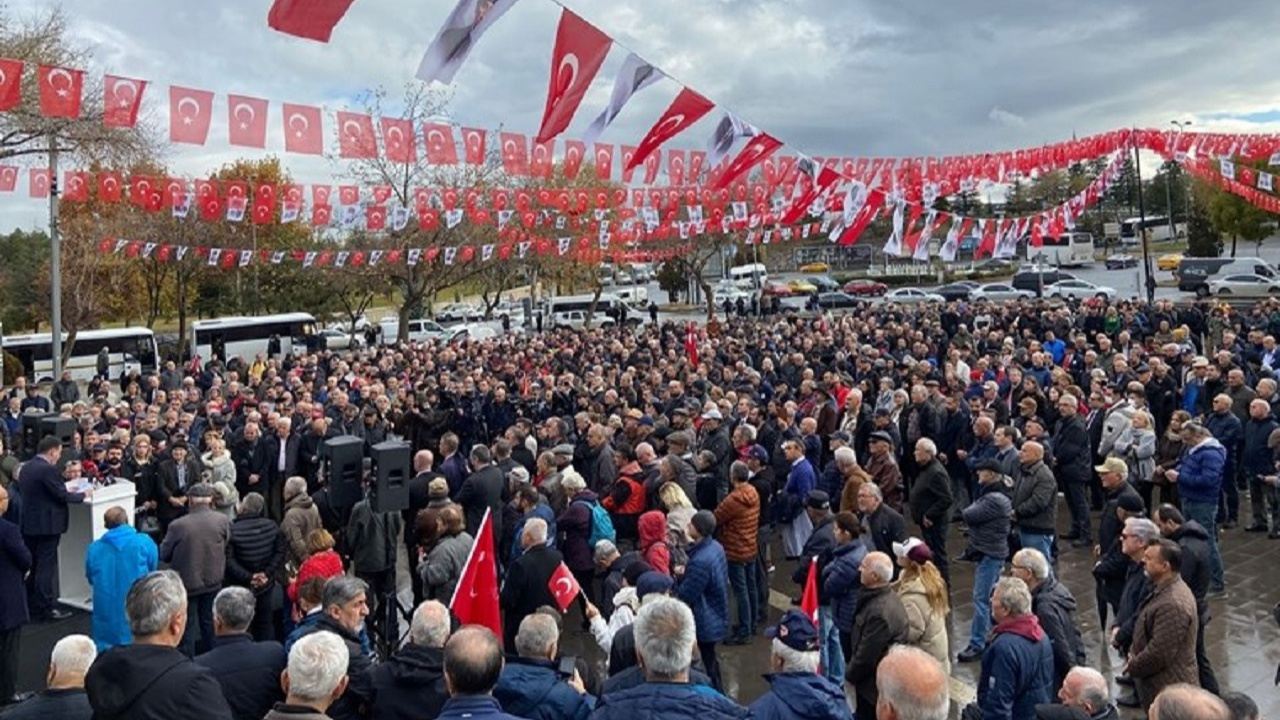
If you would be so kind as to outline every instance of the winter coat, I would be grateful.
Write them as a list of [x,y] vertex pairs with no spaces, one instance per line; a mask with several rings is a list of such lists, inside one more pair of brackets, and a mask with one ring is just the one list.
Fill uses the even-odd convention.
[[633,687],[605,694],[591,716],[591,720],[744,720],[753,717],[749,710],[735,704],[711,688],[703,685],[660,682],[645,682]]
[[269,583],[253,591],[260,595],[274,587],[275,579],[280,576],[284,561],[285,547],[284,537],[276,523],[270,519],[259,515],[242,515],[231,523],[225,582],[250,588],[253,574],[265,573]]
[[200,718],[204,720],[232,720],[233,716],[218,682],[208,670],[197,665],[176,649],[167,646],[134,644],[114,647],[98,656],[85,675],[85,688],[96,720],[172,720],[176,718]]
[[1088,483],[1092,474],[1091,463],[1092,452],[1089,435],[1082,418],[1077,415],[1061,419],[1056,427],[1052,437],[1056,467],[1056,476],[1063,482]]
[[764,676],[770,684],[770,690],[749,706],[755,720],[852,720],[852,714],[842,688],[835,683],[819,674],[802,672],[773,674]]
[[949,644],[945,613],[936,613],[930,604],[923,582],[917,577],[904,584],[901,580],[895,589],[903,603],[908,622],[908,631],[904,642],[920,649],[934,657],[942,666],[945,673],[950,674]]
[[1243,441],[1243,450],[1241,454],[1241,467],[1247,479],[1262,475],[1270,475],[1275,473],[1275,468],[1272,451],[1267,442],[1271,433],[1280,426],[1275,420],[1268,416],[1261,421],[1251,418],[1244,424]]
[[286,542],[286,560],[295,568],[299,568],[308,556],[307,538],[311,531],[321,528],[321,518],[313,500],[305,492],[291,498],[286,504],[286,509],[280,527]]
[[1227,450],[1214,438],[1208,438],[1185,451],[1178,465],[1177,485],[1179,497],[1184,501],[1216,504],[1220,494],[1227,462]]
[[159,549],[159,558],[180,574],[189,595],[213,592],[221,588],[227,569],[228,546],[230,542],[230,522],[226,517],[210,508],[196,509],[172,522]]
[[375,666],[370,674],[372,716],[381,720],[414,720],[427,717],[436,717],[449,697],[444,684],[443,650],[409,643],[394,653],[391,658]]
[[1037,461],[1023,468],[1020,477],[1014,487],[1012,499],[1013,510],[1015,514],[1014,521],[1018,530],[1029,533],[1050,534],[1054,532],[1056,527],[1056,498],[1057,484],[1052,472],[1043,461]]
[[656,571],[670,577],[670,549],[667,543],[667,520],[661,511],[653,510],[642,514],[638,522],[639,531],[639,547],[644,560]]
[[572,497],[567,507],[557,518],[557,528],[561,538],[557,545],[564,555],[566,564],[573,572],[584,573],[594,571],[593,549],[589,545],[592,527],[592,510],[591,503],[597,502],[597,496],[591,490],[583,490]]
[[465,696],[461,695],[449,699],[441,710],[438,720],[524,720],[513,715],[503,712],[501,705],[492,696],[480,695]]
[[868,553],[867,545],[860,537],[846,544],[838,546],[832,551],[830,559],[821,570],[821,594],[831,607],[835,624],[840,631],[847,633],[852,631],[854,617],[857,607],[861,588],[860,567],[862,561]]
[[329,715],[315,711],[309,707],[296,705],[288,705],[284,703],[278,703],[264,716],[262,720],[329,720]]
[[754,561],[758,555],[759,499],[755,488],[745,482],[739,484],[729,492],[715,509],[717,534],[725,552],[728,561],[738,563]]
[[1224,477],[1234,480],[1235,469],[1239,461],[1243,434],[1243,424],[1238,417],[1230,412],[1220,413],[1215,412],[1207,415],[1204,421],[1204,426],[1221,445],[1226,450]]
[[195,662],[209,671],[218,682],[236,720],[256,720],[266,714],[276,703],[285,700],[279,680],[281,672],[285,669],[287,659],[281,644],[275,641],[255,642],[248,633],[218,637],[213,640],[213,649],[197,657]]
[[459,580],[473,542],[472,536],[464,531],[454,535],[442,537],[428,555],[426,561],[419,565],[419,572],[426,588],[428,598],[435,599],[447,604],[451,602],[456,585]]
[[1149,706],[1154,697],[1164,688],[1176,683],[1198,684],[1199,677],[1196,656],[1196,640],[1198,633],[1198,611],[1194,597],[1184,581],[1179,576],[1160,584],[1152,583],[1152,588],[1137,617],[1127,670],[1133,679],[1138,696],[1144,707]]
[[125,524],[111,529],[88,547],[85,557],[85,574],[93,590],[92,635],[99,652],[117,645],[125,645],[133,642],[125,610],[125,600],[133,581],[158,568],[158,549],[154,541],[147,535],[137,532],[133,526]]
[[[817,570],[821,573],[836,546],[834,515],[827,515],[814,526],[800,553],[800,560],[793,571],[792,580],[802,589],[807,586],[808,575],[811,567],[810,559],[817,558]],[[828,605],[828,600],[820,582],[818,582],[819,605]]]
[[950,478],[942,464],[935,458],[921,468],[910,489],[909,504],[912,519],[923,528],[923,521],[927,518],[936,526],[945,526],[949,520],[953,501]]
[[87,695],[83,688],[47,689],[20,704],[8,707],[2,714],[3,720],[86,720],[92,716],[92,708],[89,703]]
[[1187,520],[1170,535],[1170,539],[1178,543],[1182,550],[1182,561],[1180,574],[1196,600],[1201,622],[1207,622],[1208,618],[1207,593],[1211,583],[1211,560],[1208,531],[1196,521]]
[[903,542],[907,539],[906,522],[902,515],[887,505],[883,504],[873,513],[863,516],[863,524],[874,550],[893,556],[893,550],[892,543],[897,542]]
[[1029,720],[1034,717],[1035,705],[1051,702],[1054,696],[1054,664],[1051,644],[1034,614],[1009,617],[993,628],[991,641],[982,656],[977,698],[982,720]]
[[403,516],[398,512],[375,512],[369,499],[365,499],[356,503],[351,511],[345,534],[346,545],[350,550],[353,570],[358,573],[376,573],[395,568],[398,546],[403,524]]
[[982,492],[973,502],[962,510],[962,516],[969,530],[969,545],[975,551],[987,557],[1003,560],[1009,555],[1009,545],[1008,541],[1011,525],[1012,503],[1007,493],[1012,487],[1012,481],[1006,476],[997,476],[993,483],[979,486]]
[[884,502],[900,513],[903,512],[903,488],[900,470],[891,450],[880,455],[873,454],[868,462],[866,470],[871,480],[881,489]]
[[559,675],[557,667],[552,662],[509,656],[493,691],[493,696],[505,711],[527,720],[587,720],[595,705],[593,696],[580,694]]
[[683,576],[675,587],[675,596],[691,607],[696,626],[696,635],[698,642],[720,642],[727,636],[729,621],[728,598],[728,566],[723,547],[712,538],[703,538],[689,547],[689,557]]
[[[8,631],[20,628],[30,620],[26,594],[25,577],[32,565],[32,555],[22,537],[18,525],[8,520],[0,519],[0,631]],[[120,606],[123,610],[123,594]]]
[[892,646],[907,641],[908,625],[906,610],[900,597],[889,586],[877,588],[862,588],[852,630],[850,634],[853,651],[846,669],[845,680],[856,689],[857,705],[856,716],[872,717],[878,696],[876,681],[876,668]]
[[1136,487],[1138,482],[1150,481],[1154,472],[1156,448],[1156,435],[1151,429],[1132,429],[1118,440],[1114,448],[1115,454],[1125,460],[1129,469],[1128,482]]
[[582,460],[582,466],[575,465],[586,482],[588,489],[597,494],[604,494],[613,484],[617,476],[617,470],[611,446],[606,443],[597,449],[585,448]]
[[1053,652],[1055,687],[1059,687],[1072,667],[1085,664],[1085,653],[1078,625],[1074,616],[1077,607],[1076,600],[1068,588],[1051,575],[1032,591],[1032,611],[1039,621],[1042,629],[1050,641]]
[[505,484],[501,470],[493,465],[488,465],[474,472],[464,480],[455,498],[455,502],[462,507],[465,515],[467,532],[474,536],[477,532],[487,509],[489,511],[495,539],[502,536],[502,496],[505,488]]
[[310,632],[329,631],[339,636],[347,647],[348,653],[347,675],[350,680],[347,689],[343,694],[328,710],[328,714],[335,720],[355,720],[358,716],[358,711],[361,706],[368,703],[372,696],[371,676],[372,662],[362,647],[360,638],[328,615],[321,612],[319,618],[310,628]]
[[500,597],[500,606],[503,611],[503,628],[507,647],[514,648],[514,641],[521,621],[544,605],[556,606],[556,601],[549,587],[550,580],[563,561],[560,551],[544,546],[532,547],[510,566],[502,585]]
[[1130,561],[1118,605],[1114,625],[1117,629],[1115,643],[1126,656],[1132,643],[1134,630],[1139,610],[1150,588],[1150,583],[1146,577],[1142,563]]
[[803,503],[809,492],[816,487],[817,477],[812,465],[806,458],[800,458],[791,466],[784,489],[784,493],[792,497],[791,502],[797,503],[797,507],[803,508]]
[[216,457],[209,453],[204,453],[201,457],[201,462],[204,469],[202,476],[202,481],[212,484],[222,482],[232,488],[236,487],[236,470],[234,460],[228,452]]

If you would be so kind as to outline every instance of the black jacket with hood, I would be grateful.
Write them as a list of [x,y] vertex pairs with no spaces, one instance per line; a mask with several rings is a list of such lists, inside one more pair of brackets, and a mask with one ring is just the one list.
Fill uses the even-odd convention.
[[426,717],[436,717],[449,697],[444,684],[443,661],[443,649],[423,646],[410,643],[398,650],[389,660],[374,667],[370,673],[372,692],[372,716],[384,720],[407,720]]
[[200,718],[204,720],[232,720],[232,714],[218,682],[207,669],[197,665],[176,649],[167,646],[135,644],[115,647],[98,656],[86,675],[85,686],[96,720],[172,720],[176,718]]

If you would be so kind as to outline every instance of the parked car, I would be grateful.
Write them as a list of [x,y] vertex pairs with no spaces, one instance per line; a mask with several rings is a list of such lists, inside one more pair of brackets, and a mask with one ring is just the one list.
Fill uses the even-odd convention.
[[1253,274],[1236,274],[1226,276],[1208,283],[1209,289],[1213,295],[1222,296],[1264,297],[1280,294],[1280,280]]
[[482,319],[484,313],[482,309],[474,305],[466,303],[453,303],[443,306],[436,314],[436,320],[441,323],[450,322],[456,322],[477,321]]
[[790,286],[785,283],[773,281],[768,281],[762,286],[761,293],[764,296],[788,297],[794,294]]
[[945,298],[941,295],[932,292],[928,292],[915,288],[899,288],[890,291],[884,295],[884,299],[887,303],[910,304],[916,304],[934,302],[941,303],[945,302]]
[[[554,328],[583,329],[586,324],[587,312],[582,310],[559,311],[553,315],[552,322]],[[611,317],[601,312],[596,312],[592,317],[592,327],[597,328],[612,327],[616,323]]]
[[1019,289],[1007,283],[988,283],[972,290],[969,298],[974,301],[999,301],[1022,300],[1036,297],[1033,291]]
[[751,294],[733,286],[716,286],[713,291],[713,301],[718,308],[727,300],[735,304],[740,297],[745,303],[750,301]]
[[845,308],[854,307],[864,301],[853,295],[843,292],[824,292],[817,295],[817,303],[819,307],[824,309]]
[[815,286],[820,293],[831,292],[835,292],[840,290],[840,285],[833,279],[826,275],[807,275],[803,280]]
[[1107,270],[1116,269],[1124,269],[1138,266],[1138,260],[1135,256],[1127,254],[1117,254],[1106,257],[1105,266]]
[[1093,297],[1108,299],[1115,297],[1117,293],[1116,289],[1110,287],[1097,285],[1081,279],[1069,279],[1045,287],[1044,292],[1045,296],[1057,298],[1064,298],[1070,300]]
[[1182,253],[1166,253],[1158,257],[1156,261],[1156,266],[1158,270],[1165,271],[1173,271],[1177,269],[1183,258]]
[[486,324],[474,323],[467,323],[450,328],[447,343],[454,344],[469,340],[478,341],[499,337],[500,333],[498,329]]
[[1184,257],[1174,274],[1178,281],[1178,290],[1195,292],[1198,297],[1206,297],[1212,292],[1209,283],[1214,280],[1233,275],[1256,275],[1268,278],[1280,278],[1280,271],[1260,258],[1224,257],[1203,258],[1197,257]]
[[1077,279],[1074,275],[1054,267],[1032,267],[1023,269],[1014,275],[1011,283],[1016,289],[1026,290],[1039,294],[1042,288],[1066,280],[1072,280]]
[[[399,339],[411,342],[434,342],[445,338],[451,333],[438,323],[429,319],[421,318],[409,320],[407,336]],[[398,341],[400,324],[397,317],[384,318],[379,324],[382,331],[381,343],[392,344]]]
[[319,334],[326,349],[336,350],[341,349],[360,349],[366,344],[360,333],[348,331],[339,327],[335,326],[322,330]]
[[806,280],[797,278],[789,281],[788,286],[793,294],[813,294],[818,292],[818,287]]
[[848,294],[858,296],[877,296],[884,295],[888,290],[888,286],[879,282],[867,279],[856,279],[850,281],[843,286],[842,291]]
[[825,273],[829,271],[829,263],[818,261],[802,264],[798,269],[800,273]]
[[935,288],[930,291],[942,296],[948,301],[962,301],[969,300],[971,295],[972,291],[979,287],[979,283],[972,281],[958,281]]

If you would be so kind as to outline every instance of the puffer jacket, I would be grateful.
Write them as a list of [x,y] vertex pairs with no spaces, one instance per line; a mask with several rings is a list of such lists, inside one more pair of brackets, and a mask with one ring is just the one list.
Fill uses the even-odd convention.
[[284,561],[285,544],[283,535],[274,521],[260,515],[242,515],[231,523],[230,536],[227,555],[226,580],[232,584],[250,587],[254,573],[263,573],[271,580],[268,584],[254,590],[256,595],[270,590],[274,585],[275,579],[280,576]]
[[1244,425],[1243,436],[1243,448],[1241,456],[1241,466],[1247,478],[1251,479],[1256,476],[1274,474],[1274,463],[1272,450],[1268,445],[1268,440],[1272,432],[1280,426],[1269,416],[1260,421],[1250,417]]
[[969,529],[969,545],[977,552],[985,556],[1004,560],[1009,554],[1009,545],[1008,540],[1011,524],[1010,517],[1013,507],[1008,493],[1012,488],[1012,481],[1006,476],[999,476],[993,483],[981,487],[982,493],[975,501],[962,510],[962,516]]
[[493,691],[493,696],[501,705],[504,711],[527,720],[586,720],[594,708],[594,698],[589,695],[581,695],[568,685],[550,662],[509,656]]
[[1179,463],[1178,468],[1177,484],[1179,497],[1184,501],[1207,503],[1217,503],[1221,490],[1227,459],[1227,450],[1214,438],[1208,438],[1197,445],[1186,450]]
[[287,560],[297,569],[308,556],[307,537],[311,531],[321,528],[321,518],[313,500],[304,492],[291,498],[287,503],[285,513],[280,526],[286,541]]
[[978,685],[977,700],[983,720],[1026,720],[1035,717],[1035,705],[1052,702],[1054,692],[1054,669],[1052,648],[1035,615],[1028,614],[1009,618],[995,626],[992,631],[992,639],[981,660],[981,673]]
[[428,597],[447,603],[452,599],[456,585],[459,580],[473,541],[472,536],[463,530],[457,534],[441,538],[429,554],[426,561],[419,566],[419,571],[427,590]]
[[370,675],[372,716],[384,720],[408,720],[425,717],[436,717],[449,696],[445,687],[443,669],[443,649],[431,648],[410,643],[397,650],[391,658],[375,666]]
[[743,563],[755,560],[758,554],[759,498],[755,488],[745,482],[739,484],[729,492],[715,509],[717,532],[728,562]]
[[593,572],[595,568],[592,549],[589,544],[592,526],[592,508],[590,504],[597,501],[597,495],[589,490],[584,490],[574,495],[566,508],[557,518],[557,528],[561,538],[557,546],[561,549],[566,565],[574,572]]
[[704,538],[690,546],[688,562],[683,576],[675,587],[675,595],[692,609],[696,627],[697,642],[720,642],[727,636],[729,621],[728,598],[728,566],[723,547],[712,538]]
[[821,571],[822,594],[832,608],[834,623],[841,632],[851,633],[861,587],[860,566],[862,561],[868,553],[867,545],[860,537],[847,544],[838,546],[832,552],[831,557]]
[[935,613],[930,604],[923,582],[917,577],[905,583],[899,583],[896,590],[904,605],[908,623],[906,643],[930,654],[942,665],[945,673],[950,674],[949,644],[945,613]]
[[644,560],[656,571],[670,577],[670,549],[667,542],[667,518],[661,511],[653,510],[641,515],[638,525],[639,529],[639,547]]
[[1032,591],[1032,609],[1052,646],[1055,678],[1055,687],[1060,685],[1072,667],[1085,664],[1085,650],[1074,615],[1078,604],[1069,589],[1051,575]]
[[1022,468],[1021,477],[1015,485],[1012,500],[1015,519],[1018,529],[1024,532],[1048,534],[1054,532],[1056,525],[1056,496],[1057,484],[1051,469],[1042,461],[1037,461]]
[[592,715],[592,720],[744,720],[753,717],[749,710],[735,704],[711,688],[703,685],[657,682],[645,682],[636,686],[604,695],[600,705]]
[[751,704],[750,709],[755,720],[852,720],[852,714],[842,688],[821,675],[813,673],[792,672],[764,676],[770,682],[770,691]]

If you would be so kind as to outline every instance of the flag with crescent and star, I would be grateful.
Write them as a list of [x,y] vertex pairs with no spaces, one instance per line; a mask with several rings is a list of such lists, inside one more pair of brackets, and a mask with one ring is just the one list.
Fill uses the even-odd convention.
[[268,100],[236,95],[229,95],[227,99],[228,115],[229,143],[233,145],[258,148],[266,148]]
[[548,588],[562,612],[566,612],[581,591],[580,585],[567,566],[562,561],[559,566],[551,576],[548,582]]
[[461,624],[481,625],[492,630],[499,639],[503,637],[499,599],[499,590],[491,512],[486,510],[449,606]]
[[207,140],[212,114],[213,92],[173,86],[170,86],[170,142],[204,145]]
[[539,143],[553,139],[566,129],[579,107],[588,88],[602,64],[612,45],[612,38],[565,8],[562,12],[554,44],[548,93],[542,123],[535,139]]
[[654,126],[650,129],[624,167],[624,172],[629,172],[644,162],[646,158],[663,144],[695,123],[714,108],[714,103],[689,88],[683,88]]
[[817,556],[813,556],[811,560],[800,605],[801,609],[813,622],[816,628],[819,624],[818,611],[819,603],[817,585],[817,577],[819,573]]
[[79,118],[81,111],[83,71],[45,65],[40,65],[36,76],[39,88],[39,104],[41,115],[45,117],[66,118]]

